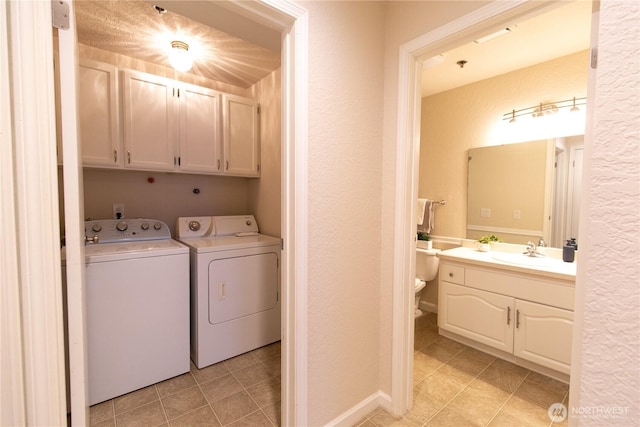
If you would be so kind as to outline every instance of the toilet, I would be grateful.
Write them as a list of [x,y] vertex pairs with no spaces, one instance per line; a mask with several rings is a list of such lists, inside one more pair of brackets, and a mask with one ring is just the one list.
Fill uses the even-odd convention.
[[419,307],[419,303],[422,291],[428,282],[435,279],[438,271],[439,259],[437,256],[439,249],[428,249],[416,248],[416,267],[415,290],[415,317],[421,316],[422,312]]

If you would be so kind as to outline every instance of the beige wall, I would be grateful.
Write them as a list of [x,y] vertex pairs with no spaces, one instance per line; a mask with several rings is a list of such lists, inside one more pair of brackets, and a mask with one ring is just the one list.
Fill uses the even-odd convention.
[[[119,203],[125,204],[125,216],[130,218],[141,217],[159,219],[167,223],[174,234],[176,219],[181,216],[254,214],[263,233],[280,237],[280,71],[276,70],[251,88],[244,89],[175,71],[169,68],[156,65],[79,44],[81,58],[93,59],[122,67],[147,72],[230,93],[258,99],[262,105],[261,128],[261,178],[257,179],[176,173],[107,170],[84,168],[84,209],[86,218],[103,219],[112,217],[112,204]],[[198,195],[193,192],[196,187],[201,191]],[[148,182],[153,177],[153,183]]]
[[586,96],[589,53],[584,51],[438,94],[423,98],[422,109],[419,196],[433,199],[446,199],[447,205],[437,209],[434,235],[460,238],[466,236],[467,186],[467,153],[470,148],[492,145],[502,142],[495,133],[496,126],[501,124],[503,114],[512,110],[524,108],[546,101],[557,101]]

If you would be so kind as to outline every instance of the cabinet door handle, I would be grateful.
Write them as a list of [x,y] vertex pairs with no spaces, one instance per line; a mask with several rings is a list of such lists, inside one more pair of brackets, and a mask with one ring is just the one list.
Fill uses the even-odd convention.
[[217,170],[220,170],[221,163],[219,158],[217,161]]
[[507,317],[507,325],[510,325],[511,319],[511,308],[512,307],[508,306]]
[[520,311],[518,310],[516,310],[516,329],[519,329],[520,323]]
[[129,164],[131,163],[131,153],[129,149],[127,152],[128,165]]
[[116,148],[114,148],[114,163],[117,163],[118,156],[117,155],[118,153],[118,149]]
[[229,168],[229,163],[230,162],[226,161],[226,170],[230,169]]

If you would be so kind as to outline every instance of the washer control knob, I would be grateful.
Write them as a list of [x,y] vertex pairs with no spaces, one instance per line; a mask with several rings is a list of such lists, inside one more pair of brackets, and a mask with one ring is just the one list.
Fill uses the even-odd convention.
[[93,224],[92,229],[91,227],[92,231],[96,232],[100,232],[102,230],[102,226],[101,225],[96,223],[97,224]]
[[121,221],[116,224],[116,228],[117,230],[122,232],[128,229],[128,226],[126,222],[125,221]]
[[247,220],[246,223],[247,226],[251,226],[252,225],[252,221],[251,220]]
[[144,230],[148,230],[149,228],[149,224],[145,222],[141,224],[141,229]]
[[162,224],[158,222],[155,222],[153,228],[156,230],[160,230],[162,228]]
[[190,221],[188,225],[190,231],[197,231],[199,230],[201,226],[199,222],[197,221]]

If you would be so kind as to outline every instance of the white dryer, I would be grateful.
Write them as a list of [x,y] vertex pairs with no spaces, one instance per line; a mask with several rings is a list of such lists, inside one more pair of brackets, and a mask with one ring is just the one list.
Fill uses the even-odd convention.
[[190,248],[191,296],[191,358],[199,369],[280,340],[281,333],[280,328],[280,264],[281,242],[279,238],[259,234],[255,218],[251,215],[228,216],[182,217],[177,219],[176,238]]

